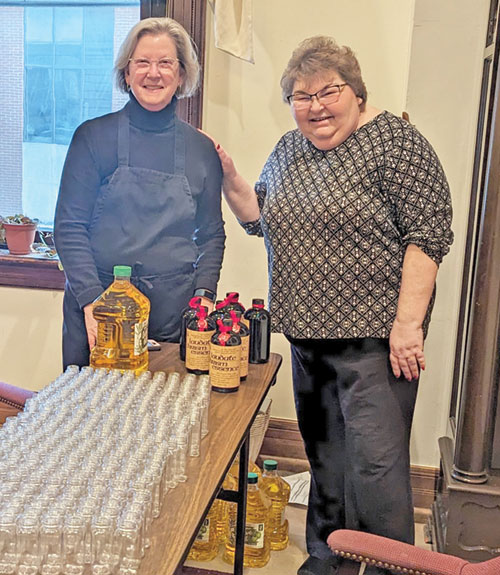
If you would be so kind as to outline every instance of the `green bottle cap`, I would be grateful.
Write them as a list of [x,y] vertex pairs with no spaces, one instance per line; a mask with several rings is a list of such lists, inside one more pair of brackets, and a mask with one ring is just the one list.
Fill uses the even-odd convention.
[[132,268],[129,266],[120,266],[116,265],[118,266],[114,266],[113,271],[114,276],[117,277],[131,277]]
[[264,460],[263,465],[264,469],[267,470],[276,470],[278,466],[278,465],[277,461],[270,459],[266,460]]
[[257,473],[251,472],[249,472],[248,475],[248,483],[250,484],[254,484],[258,482],[258,477]]

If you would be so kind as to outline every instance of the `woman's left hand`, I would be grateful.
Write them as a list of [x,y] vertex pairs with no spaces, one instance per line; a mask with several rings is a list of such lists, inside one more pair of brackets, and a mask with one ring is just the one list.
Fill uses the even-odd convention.
[[405,324],[396,318],[393,325],[389,339],[390,349],[390,361],[394,375],[398,378],[403,374],[408,381],[418,378],[421,370],[425,370],[425,358],[423,350],[423,334],[422,327],[412,323]]

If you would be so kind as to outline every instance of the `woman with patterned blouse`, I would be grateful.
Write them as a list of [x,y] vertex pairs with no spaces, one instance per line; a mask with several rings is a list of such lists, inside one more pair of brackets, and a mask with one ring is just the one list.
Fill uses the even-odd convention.
[[[445,175],[432,146],[412,125],[390,113],[367,105],[367,93],[357,60],[350,48],[338,46],[332,38],[318,36],[303,41],[293,54],[281,79],[283,101],[288,102],[298,128],[283,135],[270,155],[253,190],[238,173],[230,157],[218,146],[224,172],[223,186],[226,200],[248,233],[264,237],[268,254],[273,331],[284,333],[291,343],[294,393],[298,419],[311,467],[312,478],[306,530],[309,557],[299,570],[299,575],[323,575],[335,573],[336,564],[325,541],[330,532],[344,526],[414,543],[414,521],[410,482],[409,439],[420,371],[425,369],[424,343],[434,299],[436,272],[452,242],[450,193]],[[383,572],[371,566],[365,573]]]

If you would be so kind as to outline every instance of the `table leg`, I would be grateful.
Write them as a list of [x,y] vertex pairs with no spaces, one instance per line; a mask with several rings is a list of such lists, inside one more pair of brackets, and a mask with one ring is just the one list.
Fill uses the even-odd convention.
[[249,449],[249,435],[248,433],[240,448],[239,471],[238,491],[237,502],[237,518],[236,531],[235,552],[234,575],[243,575],[243,570],[244,542],[245,538],[245,526],[247,494],[248,461]]

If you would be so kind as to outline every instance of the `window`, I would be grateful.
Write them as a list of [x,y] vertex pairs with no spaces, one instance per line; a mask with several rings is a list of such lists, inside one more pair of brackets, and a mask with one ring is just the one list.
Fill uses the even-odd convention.
[[60,177],[68,146],[75,128],[85,120],[119,109],[128,99],[113,86],[112,70],[116,53],[128,31],[140,19],[140,0],[118,0],[100,5],[83,1],[70,5],[59,5],[58,0],[37,5],[36,0],[26,4],[3,6],[0,0],[0,36],[7,55],[3,64],[3,78],[13,79],[0,85],[0,104],[3,113],[0,117],[0,130],[3,135],[0,145],[0,173],[3,183],[0,199],[0,214],[7,215],[21,212],[39,219],[41,228],[52,228]]
[[24,98],[24,142],[50,143],[68,145],[75,128],[85,119],[103,114],[112,110],[112,83],[111,72],[113,64],[114,8],[80,7],[76,8],[62,7],[29,7],[25,9],[24,63],[25,75]]

